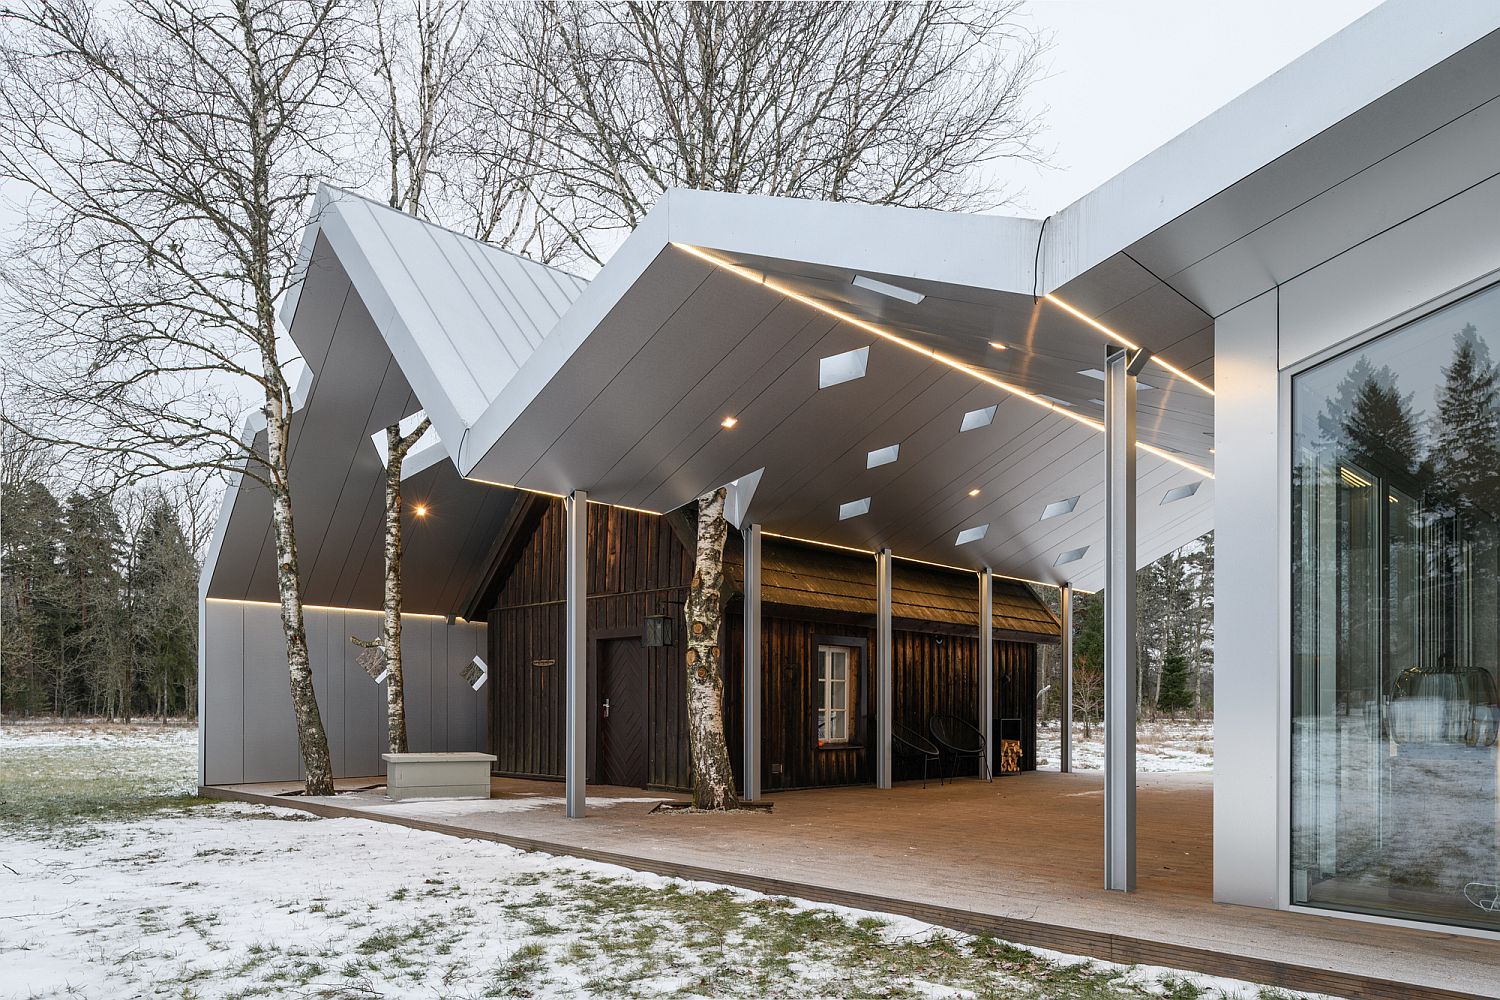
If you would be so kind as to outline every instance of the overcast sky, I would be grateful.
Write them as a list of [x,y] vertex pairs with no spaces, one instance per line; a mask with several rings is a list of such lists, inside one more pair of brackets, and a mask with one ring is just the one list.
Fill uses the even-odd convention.
[[1035,26],[1053,34],[1049,76],[1033,89],[1037,105],[1047,107],[1043,145],[1054,151],[1052,170],[1012,164],[999,175],[1026,192],[1010,211],[1039,217],[1058,211],[1378,5],[1377,0],[1033,0],[1025,5]]

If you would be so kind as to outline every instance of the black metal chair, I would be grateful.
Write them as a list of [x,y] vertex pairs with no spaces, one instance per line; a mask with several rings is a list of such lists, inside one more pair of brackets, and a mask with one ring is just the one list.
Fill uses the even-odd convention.
[[958,717],[949,715],[933,715],[929,721],[929,730],[934,741],[942,751],[947,753],[951,759],[950,776],[955,775],[959,759],[977,758],[982,778],[989,779],[990,775],[987,748],[983,734],[977,727]]
[[929,763],[933,761],[941,762],[941,751],[937,745],[917,731],[903,725],[897,724],[892,729],[893,753],[899,758],[913,760],[920,758],[922,762],[922,779],[924,789],[927,783]]

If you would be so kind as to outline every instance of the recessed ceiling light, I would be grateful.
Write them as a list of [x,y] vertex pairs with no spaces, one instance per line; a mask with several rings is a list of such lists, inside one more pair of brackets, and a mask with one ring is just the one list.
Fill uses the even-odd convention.
[[980,495],[981,491],[979,488],[975,488],[968,491],[968,496],[972,498]]
[[425,517],[428,512],[428,507],[424,504],[418,504],[413,507],[413,513],[416,517],[421,518]]
[[1163,505],[1194,496],[1201,485],[1201,480],[1192,483],[1172,488],[1165,492],[1159,505]]
[[897,461],[899,453],[899,443],[872,450],[867,453],[867,469],[873,469]]
[[868,513],[871,503],[871,498],[867,497],[841,504],[839,508],[839,519],[842,521]]
[[725,416],[721,422],[721,427],[728,429],[736,426],[738,422],[737,418],[733,416]]
[[997,410],[997,404],[991,406],[966,412],[961,420],[960,433],[988,426],[992,421]]
[[1054,566],[1059,566],[1081,560],[1088,550],[1088,546],[1082,547],[1063,551],[1055,559]]
[[856,275],[851,283],[856,287],[875,292],[882,295],[899,299],[912,304],[919,304],[925,298],[924,294],[861,275]]
[[955,546],[959,546],[983,539],[987,532],[988,524],[985,524],[961,530],[958,534],[955,542]]
[[1071,513],[1079,500],[1079,495],[1047,504],[1039,520],[1044,520]]
[[826,388],[863,377],[866,373],[869,349],[867,346],[855,350],[819,359],[819,389]]
[[997,341],[989,341],[989,345],[992,349],[1001,350],[1007,350],[1009,346]]

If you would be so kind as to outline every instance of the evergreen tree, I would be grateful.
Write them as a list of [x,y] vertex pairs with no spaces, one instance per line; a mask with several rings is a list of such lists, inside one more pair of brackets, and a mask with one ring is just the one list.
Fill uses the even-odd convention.
[[197,624],[196,609],[198,564],[174,508],[159,496],[148,507],[131,562],[129,616],[134,625],[134,653],[144,669],[133,686],[140,705],[165,720],[168,715],[191,712],[195,705]]
[[129,625],[124,606],[124,583],[121,573],[123,542],[119,521],[107,495],[99,492],[70,495],[64,509],[61,560],[64,594],[59,607],[65,616],[62,649],[62,668],[58,674],[53,706],[64,715],[74,711],[101,712],[112,717],[121,712],[129,690],[126,666],[131,659],[125,632]]
[[1443,370],[1444,382],[1437,395],[1435,425],[1433,429],[1434,459],[1441,484],[1436,498],[1456,511],[1483,510],[1493,512],[1500,509],[1500,420],[1497,416],[1497,401],[1500,397],[1500,375],[1491,361],[1488,348],[1471,323],[1454,336],[1453,360]]
[[10,482],[0,496],[0,648],[5,670],[0,673],[0,709],[13,714],[37,714],[52,711],[52,698],[62,666],[61,656],[65,592],[59,558],[59,541],[62,526],[60,506],[44,482],[33,477]]
[[1183,711],[1192,707],[1192,691],[1189,686],[1188,661],[1179,651],[1171,651],[1163,657],[1159,688],[1155,705],[1159,711],[1170,714]]

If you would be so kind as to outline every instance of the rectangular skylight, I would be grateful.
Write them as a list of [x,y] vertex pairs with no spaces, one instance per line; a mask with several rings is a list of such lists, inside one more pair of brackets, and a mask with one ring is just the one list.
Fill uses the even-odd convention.
[[961,420],[960,433],[988,426],[992,421],[997,410],[997,404],[991,406],[966,412]]
[[1079,495],[1047,504],[1043,511],[1039,520],[1045,520],[1073,512],[1079,499]]
[[976,526],[964,529],[959,532],[954,545],[958,546],[974,542],[984,538],[988,529],[988,524]]
[[867,453],[867,469],[873,469],[897,461],[899,454],[899,443],[872,450]]
[[867,497],[841,504],[839,508],[839,517],[841,521],[866,514],[870,510],[871,498]]
[[862,275],[856,275],[851,283],[856,287],[901,300],[913,304],[919,304],[925,298],[924,294],[910,290]]
[[[1088,369],[1078,371],[1077,374],[1102,381],[1105,379],[1105,373],[1100,369]],[[1154,390],[1156,387],[1141,381],[1138,378],[1136,384],[1138,391],[1147,391]]]
[[1062,551],[1055,560],[1054,566],[1060,566],[1080,560],[1085,555],[1088,550],[1088,546],[1083,546],[1078,548]]
[[855,350],[819,359],[819,388],[821,389],[864,377],[867,366],[869,348],[867,346]]
[[1201,481],[1196,481],[1192,483],[1172,488],[1165,492],[1160,502],[1163,505],[1194,496],[1201,485]]

